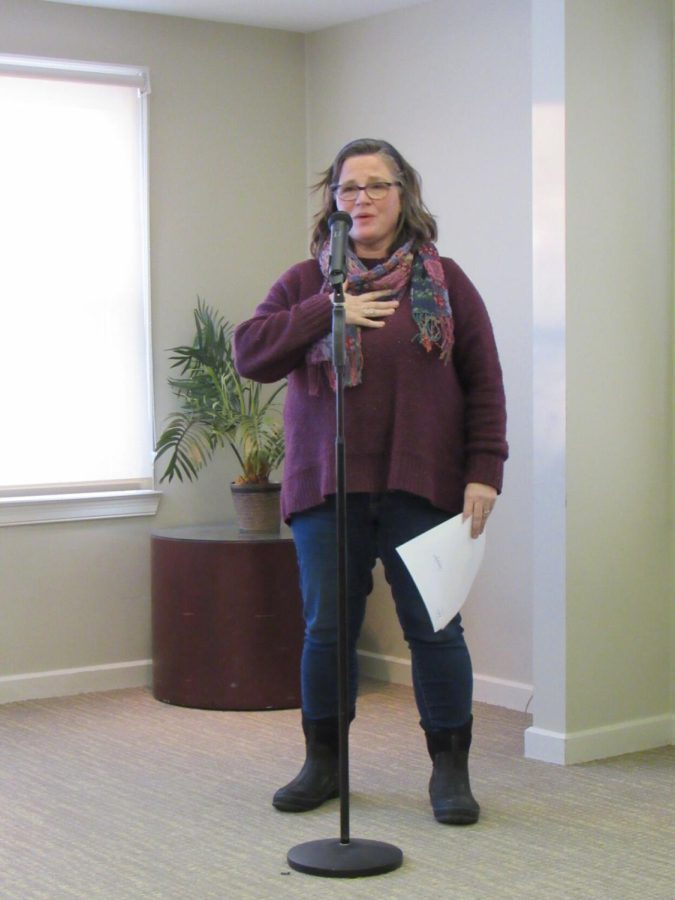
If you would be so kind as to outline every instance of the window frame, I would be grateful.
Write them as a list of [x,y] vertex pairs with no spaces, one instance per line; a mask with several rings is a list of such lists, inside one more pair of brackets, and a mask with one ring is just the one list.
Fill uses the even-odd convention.
[[[77,484],[38,485],[30,489],[6,487],[0,495],[0,526],[156,515],[162,492],[155,490],[154,470],[149,477],[137,481],[115,482],[102,481]],[[150,278],[147,97],[150,92],[149,70],[146,66],[126,65],[0,53],[0,76],[5,75],[136,87],[139,93],[140,115],[141,207],[140,212],[141,246],[141,287],[144,309],[147,369],[145,385],[151,417],[150,427],[154,435],[154,401],[152,361],[152,340],[150,310]]]

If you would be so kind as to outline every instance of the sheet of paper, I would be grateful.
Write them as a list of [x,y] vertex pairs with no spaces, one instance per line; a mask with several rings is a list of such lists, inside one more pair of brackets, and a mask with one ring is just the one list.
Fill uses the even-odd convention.
[[438,631],[445,627],[461,608],[467,597],[483,558],[485,547],[485,532],[477,539],[471,539],[471,519],[466,519],[463,523],[461,514],[397,547],[398,552],[412,576],[428,610],[434,631]]

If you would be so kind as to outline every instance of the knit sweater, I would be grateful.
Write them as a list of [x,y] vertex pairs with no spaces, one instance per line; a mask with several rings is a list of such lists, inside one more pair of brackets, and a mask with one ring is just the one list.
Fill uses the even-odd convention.
[[[420,496],[452,515],[462,512],[465,485],[471,482],[487,483],[501,492],[503,465],[509,451],[505,436],[506,414],[501,368],[487,311],[475,287],[454,261],[442,258],[454,321],[455,340],[450,363],[444,365],[436,348],[428,353],[415,339],[418,330],[412,318],[409,291],[402,297],[396,312],[385,320],[384,328],[362,328],[363,383],[344,389],[346,484],[347,492],[379,492],[401,490]],[[288,522],[292,514],[316,506],[336,491],[335,452],[335,393],[322,372],[318,395],[310,395],[307,350],[332,328],[331,294],[322,292],[323,278],[316,260],[310,259],[293,266],[279,278],[253,315],[234,330],[235,361],[240,375],[265,383],[288,378],[284,415],[286,449],[281,504],[283,517]]]

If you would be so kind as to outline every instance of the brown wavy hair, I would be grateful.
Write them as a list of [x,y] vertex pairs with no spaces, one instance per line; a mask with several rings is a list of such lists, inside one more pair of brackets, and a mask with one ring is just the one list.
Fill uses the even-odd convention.
[[311,255],[316,257],[330,234],[328,220],[337,208],[332,188],[338,181],[344,163],[349,157],[378,154],[389,163],[393,170],[393,176],[400,185],[401,214],[390,252],[407,241],[412,240],[414,250],[426,241],[435,241],[437,237],[436,221],[423,202],[421,192],[421,178],[417,172],[392,145],[383,140],[366,138],[352,141],[344,146],[337,154],[331,166],[323,172],[320,181],[311,187],[314,192],[322,191],[322,207],[315,216],[310,248]]

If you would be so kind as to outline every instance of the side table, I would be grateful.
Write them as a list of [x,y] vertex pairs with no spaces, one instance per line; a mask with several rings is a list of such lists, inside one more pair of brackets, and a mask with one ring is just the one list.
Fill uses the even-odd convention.
[[284,526],[280,534],[241,534],[235,524],[219,526],[196,526],[158,530],[151,535],[153,678],[153,693],[156,699],[173,704],[204,709],[241,710],[282,709],[300,706],[300,661],[304,629],[297,562],[290,530]]

